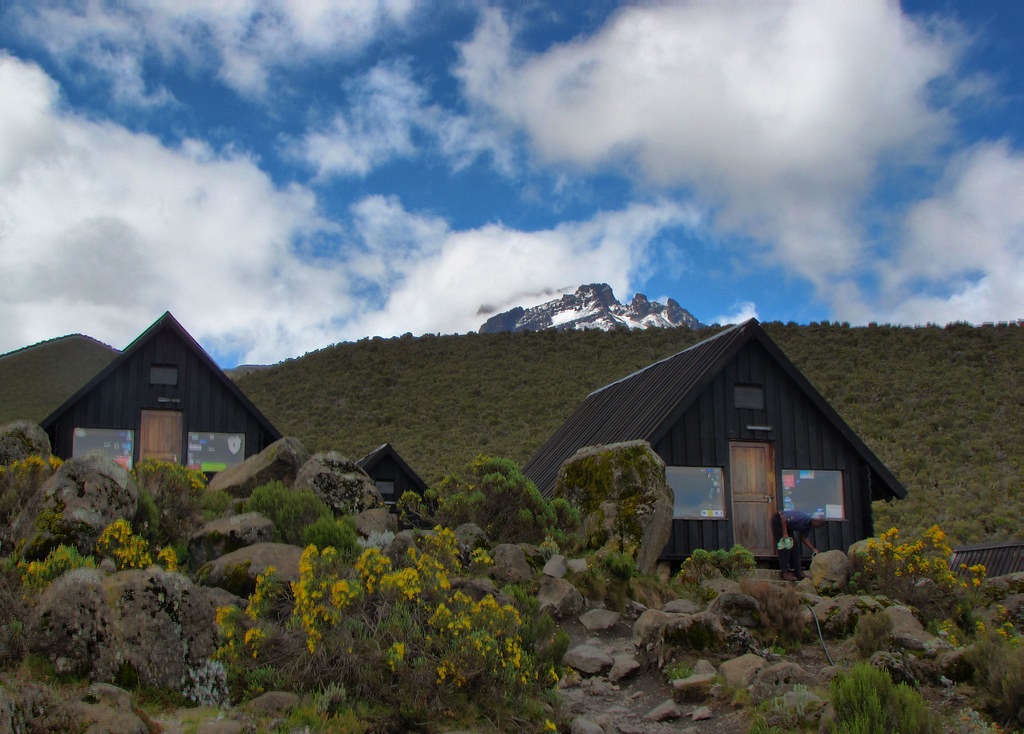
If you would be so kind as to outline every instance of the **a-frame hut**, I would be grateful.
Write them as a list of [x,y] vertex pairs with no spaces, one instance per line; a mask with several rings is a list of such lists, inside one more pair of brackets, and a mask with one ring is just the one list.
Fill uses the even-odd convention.
[[523,471],[546,496],[552,493],[561,464],[582,447],[646,439],[667,464],[666,476],[675,493],[673,530],[662,559],[679,562],[696,549],[727,549],[738,543],[764,559],[775,555],[770,530],[770,515],[782,508],[824,513],[828,521],[816,531],[815,544],[820,549],[845,549],[853,542],[873,535],[871,501],[905,497],[907,491],[792,363],[753,318],[591,393],[528,462]]
[[394,505],[406,491],[412,491],[422,496],[427,488],[426,484],[406,462],[390,443],[385,443],[357,461],[359,465],[373,480],[387,505]]
[[177,463],[208,472],[219,471],[259,452],[281,436],[277,430],[168,311],[86,384],[41,422],[42,428],[49,434],[54,454],[64,459],[96,451],[107,453],[128,468],[145,458]]

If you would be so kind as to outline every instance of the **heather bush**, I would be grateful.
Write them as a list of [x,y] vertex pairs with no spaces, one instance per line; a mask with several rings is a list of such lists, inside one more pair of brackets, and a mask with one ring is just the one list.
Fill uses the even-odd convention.
[[676,579],[684,586],[698,585],[710,579],[721,577],[737,580],[755,568],[756,564],[752,553],[742,546],[734,545],[731,549],[710,551],[703,549],[695,549],[683,563]]
[[880,613],[870,613],[859,616],[854,632],[854,644],[861,657],[867,659],[876,652],[887,649],[892,628],[892,620],[887,616]]
[[833,678],[830,684],[830,696],[836,715],[828,730],[832,734],[890,734],[895,731],[904,734],[938,734],[942,731],[940,722],[919,693],[905,684],[894,684],[888,671],[876,668],[866,663],[858,663],[852,669]]
[[149,496],[156,505],[158,520],[154,522],[149,512],[136,518],[148,523],[144,529],[137,524],[136,530],[142,532],[149,541],[157,545],[169,545],[182,542],[199,526],[201,518],[200,504],[206,488],[205,475],[200,471],[188,468],[175,463],[150,460],[140,461],[131,471],[140,490],[140,496]]
[[33,455],[22,460],[18,460],[6,465],[0,465],[0,526],[6,526],[21,509],[32,495],[63,463],[58,457]]
[[770,635],[772,640],[781,644],[799,643],[802,639],[805,628],[805,609],[800,596],[793,585],[789,584],[782,586],[774,585],[769,582],[745,577],[740,580],[740,591],[751,596],[758,601],[762,614],[763,634]]
[[304,545],[303,532],[320,518],[333,519],[333,514],[324,502],[309,488],[292,490],[279,481],[274,481],[254,489],[244,508],[245,512],[259,512],[275,523],[275,541],[296,545]]
[[303,545],[314,545],[321,548],[332,547],[336,548],[342,559],[346,561],[352,561],[360,550],[359,538],[353,518],[347,516],[336,518],[329,516],[320,516],[310,525],[302,530]]
[[975,683],[986,694],[987,710],[1008,727],[1014,730],[1024,727],[1024,638],[1014,632],[1012,626],[1004,625],[966,648],[965,656],[975,672]]
[[577,544],[575,538],[580,522],[579,513],[569,503],[545,500],[531,480],[523,475],[515,463],[507,459],[479,456],[460,474],[450,474],[427,492],[426,501],[435,507],[435,520],[439,524],[454,528],[463,523],[474,523],[481,527],[492,543],[517,542],[539,543],[549,536],[562,548],[574,548]]

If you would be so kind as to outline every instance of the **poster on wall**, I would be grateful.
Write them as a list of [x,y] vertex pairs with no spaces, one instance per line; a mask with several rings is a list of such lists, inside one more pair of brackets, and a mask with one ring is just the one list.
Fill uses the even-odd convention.
[[243,462],[245,458],[245,435],[240,433],[188,432],[188,468],[210,473],[220,471]]
[[113,429],[76,427],[73,432],[72,457],[81,457],[91,453],[99,453],[109,456],[129,472],[133,467],[134,439],[134,431],[126,429]]

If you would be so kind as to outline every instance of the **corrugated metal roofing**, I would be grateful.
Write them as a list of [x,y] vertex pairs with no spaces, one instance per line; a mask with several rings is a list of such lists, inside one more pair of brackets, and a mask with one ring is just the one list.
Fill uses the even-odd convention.
[[655,444],[677,420],[743,346],[751,340],[757,340],[863,457],[884,485],[878,497],[905,497],[906,490],[768,336],[754,318],[723,331],[684,350],[592,392],[525,465],[523,473],[533,480],[542,493],[551,495],[561,464],[582,447],[643,439]]
[[1011,540],[984,544],[959,547],[954,550],[950,562],[950,567],[953,572],[961,576],[966,575],[966,570],[962,566],[969,567],[978,564],[985,565],[988,577],[994,577],[1024,571],[1024,540]]

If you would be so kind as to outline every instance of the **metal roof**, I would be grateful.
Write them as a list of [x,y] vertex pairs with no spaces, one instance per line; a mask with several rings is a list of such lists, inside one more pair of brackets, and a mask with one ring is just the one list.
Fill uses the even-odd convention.
[[787,373],[862,456],[885,486],[882,496],[905,497],[906,490],[768,336],[755,318],[727,329],[684,350],[590,393],[570,416],[524,466],[524,472],[546,496],[552,493],[560,466],[580,448],[643,439],[655,445],[747,342],[755,340],[764,347],[780,366]]
[[1017,539],[955,548],[949,563],[950,569],[958,575],[965,576],[967,571],[960,566],[972,566],[978,564],[986,566],[987,576],[991,578],[1018,572],[1024,571],[1024,539]]

